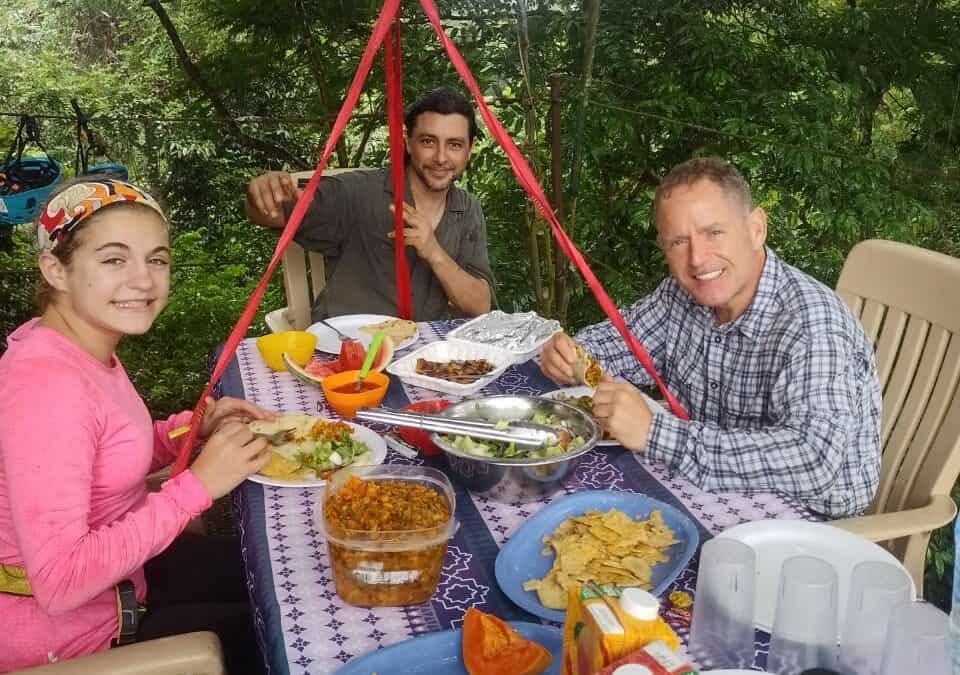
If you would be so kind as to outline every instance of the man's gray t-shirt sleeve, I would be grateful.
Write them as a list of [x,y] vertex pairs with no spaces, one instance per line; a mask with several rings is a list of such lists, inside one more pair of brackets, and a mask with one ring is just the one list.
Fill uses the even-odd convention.
[[[325,256],[337,256],[340,252],[350,208],[349,200],[344,199],[344,189],[341,181],[331,177],[323,177],[320,182],[314,197],[293,239],[306,250],[319,253]],[[287,218],[292,212],[293,204],[289,202],[286,206]]]
[[491,306],[496,308],[496,283],[490,266],[487,239],[487,230],[483,213],[478,201],[469,197],[467,210],[464,216],[464,222],[467,226],[456,262],[465,271],[473,276],[487,280],[491,293]]

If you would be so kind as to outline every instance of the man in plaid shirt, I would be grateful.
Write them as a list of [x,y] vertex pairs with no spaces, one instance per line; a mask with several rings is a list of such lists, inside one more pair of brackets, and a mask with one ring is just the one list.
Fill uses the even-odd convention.
[[[609,321],[586,328],[575,337],[598,360],[606,372],[594,395],[594,413],[603,428],[625,447],[664,463],[707,491],[776,491],[794,497],[815,511],[835,517],[859,514],[870,504],[879,483],[881,393],[871,345],[857,320],[832,290],[779,259],[766,245],[766,214],[752,203],[748,185],[736,169],[720,159],[693,159],[674,168],[657,188],[653,215],[671,276],[624,313],[627,325],[648,351],[660,375],[690,415],[688,422],[667,413],[653,415],[636,387],[653,383]],[[558,334],[546,345],[542,356],[543,372],[559,384],[574,384],[574,342],[568,335]],[[629,383],[614,382],[610,375],[620,376]]]

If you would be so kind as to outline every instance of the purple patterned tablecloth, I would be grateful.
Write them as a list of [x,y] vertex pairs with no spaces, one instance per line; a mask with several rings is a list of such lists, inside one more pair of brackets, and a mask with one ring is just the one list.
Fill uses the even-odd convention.
[[[607,489],[642,493],[672,505],[689,515],[700,531],[701,543],[730,526],[764,518],[813,519],[811,514],[795,502],[773,494],[746,495],[706,493],[661,466],[616,446],[593,449],[552,495],[499,494],[493,498],[471,493],[455,483],[459,530],[449,545],[439,585],[430,602],[402,608],[359,608],[344,603],[335,593],[324,539],[312,521],[319,490],[269,487],[247,481],[233,493],[241,531],[243,554],[260,643],[269,673],[302,675],[334,672],[350,658],[424,633],[458,627],[467,608],[476,607],[507,620],[542,621],[514,605],[498,588],[494,575],[494,562],[500,547],[524,521],[548,503],[567,494],[590,489]],[[274,373],[262,361],[252,340],[244,340],[220,384],[219,393],[249,399],[268,409],[333,416],[320,389],[303,384],[287,373]],[[534,360],[513,366],[477,395],[506,393],[537,395],[556,387],[542,376]],[[393,377],[383,405],[397,408],[415,400],[453,397],[405,385]],[[421,323],[418,342],[411,349],[441,338],[457,324],[450,322]],[[699,553],[668,590],[694,591]],[[765,662],[766,635],[757,631],[758,664]],[[390,451],[387,463],[425,463],[421,458],[411,460]],[[687,626],[671,621],[683,641],[687,637]],[[443,470],[443,459],[430,459],[426,462]]]

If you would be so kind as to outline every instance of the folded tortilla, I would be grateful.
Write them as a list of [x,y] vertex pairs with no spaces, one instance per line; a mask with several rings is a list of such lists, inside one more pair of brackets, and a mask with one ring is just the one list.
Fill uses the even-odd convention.
[[599,384],[602,373],[602,369],[598,361],[585,349],[577,342],[576,347],[577,359],[574,365],[574,375],[577,382],[591,387],[595,387]]

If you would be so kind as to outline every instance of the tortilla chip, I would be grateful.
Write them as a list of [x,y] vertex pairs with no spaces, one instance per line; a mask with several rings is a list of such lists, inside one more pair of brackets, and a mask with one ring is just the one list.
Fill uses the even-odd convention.
[[302,465],[299,461],[286,457],[275,451],[270,451],[270,459],[266,466],[261,469],[259,473],[270,478],[291,480],[299,478],[299,471]]
[[590,512],[564,520],[553,532],[541,539],[547,546],[542,550],[543,555],[556,554],[551,570],[543,578],[525,581],[524,590],[536,591],[541,604],[552,609],[565,609],[569,590],[589,582],[650,588],[653,566],[669,559],[664,549],[676,543],[672,531],[664,525],[660,511],[653,511],[647,519],[634,519],[615,508],[605,512]]

